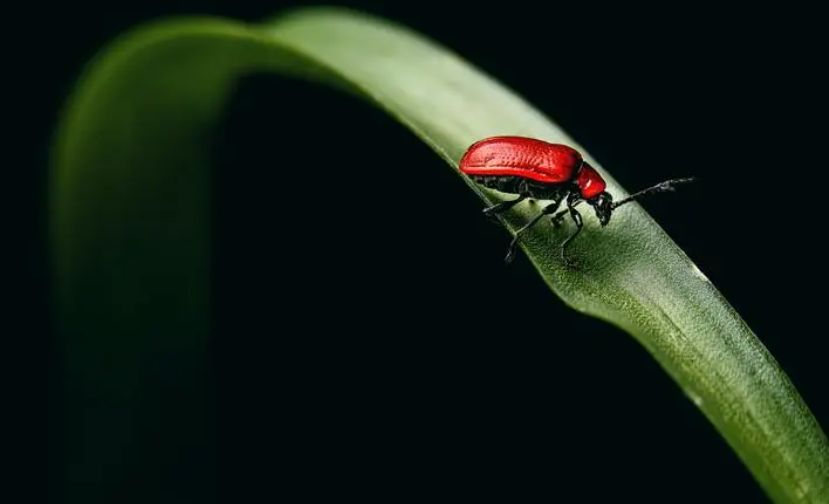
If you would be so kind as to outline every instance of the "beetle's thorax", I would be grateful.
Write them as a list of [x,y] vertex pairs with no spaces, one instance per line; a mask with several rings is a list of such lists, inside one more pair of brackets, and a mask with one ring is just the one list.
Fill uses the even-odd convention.
[[578,173],[575,178],[576,183],[583,199],[588,200],[596,197],[600,194],[605,191],[606,183],[603,178],[588,162],[584,161]]

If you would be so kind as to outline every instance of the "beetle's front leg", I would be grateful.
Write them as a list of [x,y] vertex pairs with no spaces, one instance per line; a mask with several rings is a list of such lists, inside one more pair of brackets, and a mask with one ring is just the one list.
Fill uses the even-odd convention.
[[[562,226],[562,222],[564,218],[570,211],[570,207],[568,205],[568,209],[563,210],[554,215],[551,220],[554,226],[558,228]],[[578,199],[570,206],[574,207],[581,203],[584,200]]]

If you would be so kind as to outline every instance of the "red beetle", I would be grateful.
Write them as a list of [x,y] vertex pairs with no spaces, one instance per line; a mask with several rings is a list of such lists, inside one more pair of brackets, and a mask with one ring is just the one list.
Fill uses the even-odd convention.
[[567,209],[553,216],[553,222],[557,227],[568,212],[578,228],[561,245],[562,260],[569,266],[575,265],[566,255],[566,247],[583,228],[583,220],[575,206],[584,201],[593,207],[602,227],[607,225],[615,208],[648,194],[673,190],[673,185],[694,180],[690,178],[668,180],[614,203],[611,195],[605,191],[606,183],[602,177],[582,156],[578,151],[566,145],[549,143],[541,140],[517,136],[495,136],[474,143],[460,160],[459,169],[477,183],[500,192],[518,194],[518,198],[502,202],[485,209],[484,213],[488,215],[503,213],[527,198],[553,201],[544,207],[539,215],[517,231],[511,243],[505,261],[513,260],[519,236],[546,215],[554,214],[563,201],[567,200]]

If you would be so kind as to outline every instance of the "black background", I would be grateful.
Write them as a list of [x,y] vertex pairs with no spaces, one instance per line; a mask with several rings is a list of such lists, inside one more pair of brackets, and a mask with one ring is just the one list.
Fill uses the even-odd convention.
[[[767,502],[760,489],[719,436],[636,342],[615,328],[567,309],[544,285],[522,256],[509,268],[501,260],[509,235],[480,216],[481,203],[429,149],[386,116],[336,92],[271,76],[244,79],[221,132],[217,151],[215,360],[216,441],[173,489],[200,501],[236,502],[246,499],[309,501],[318,496],[396,501],[413,496],[457,499],[674,502]],[[822,315],[825,280],[824,211],[825,80],[811,13],[794,8],[725,10],[694,3],[611,7],[594,2],[565,5],[509,2],[495,8],[447,3],[343,2],[401,22],[441,42],[507,84],[563,126],[630,190],[670,177],[695,173],[701,182],[670,197],[652,198],[644,206],[720,289],[781,363],[823,426],[829,425]],[[139,22],[171,14],[212,14],[255,21],[294,4],[275,2],[152,2],[100,5],[83,1],[19,13],[11,59],[11,124],[22,141],[6,146],[12,179],[5,191],[22,238],[9,248],[23,253],[23,282],[13,287],[24,330],[27,365],[14,386],[25,406],[19,418],[35,429],[21,456],[21,466],[50,501],[60,499],[61,441],[60,347],[49,330],[45,195],[47,150],[58,109],[83,64],[108,40]],[[349,174],[316,181],[308,152],[336,158],[338,150],[348,150]],[[277,178],[269,167],[277,150],[280,163],[294,163],[296,176]],[[331,202],[325,209],[293,211],[309,197]],[[355,155],[353,147],[364,142],[372,146],[365,156]]]

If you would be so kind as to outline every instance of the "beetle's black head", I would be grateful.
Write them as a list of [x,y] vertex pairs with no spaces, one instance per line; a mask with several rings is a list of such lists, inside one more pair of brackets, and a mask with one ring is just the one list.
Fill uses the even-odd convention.
[[609,222],[613,211],[612,196],[607,192],[601,192],[596,196],[587,200],[587,203],[594,207],[596,215],[600,222],[601,226],[606,226]]

